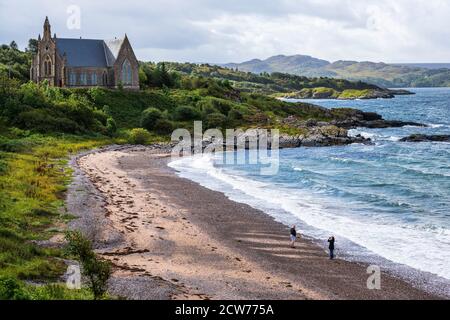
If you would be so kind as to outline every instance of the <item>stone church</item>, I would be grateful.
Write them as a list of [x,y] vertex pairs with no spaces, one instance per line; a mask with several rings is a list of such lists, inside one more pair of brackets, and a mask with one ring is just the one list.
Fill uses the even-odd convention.
[[48,18],[45,18],[43,38],[39,34],[37,53],[33,58],[30,73],[31,80],[38,83],[48,79],[49,85],[61,87],[93,87],[97,86],[111,88],[117,88],[121,85],[125,89],[139,89],[138,61],[126,35],[123,39],[106,40],[80,39],[57,38],[55,34],[51,37],[51,27]]

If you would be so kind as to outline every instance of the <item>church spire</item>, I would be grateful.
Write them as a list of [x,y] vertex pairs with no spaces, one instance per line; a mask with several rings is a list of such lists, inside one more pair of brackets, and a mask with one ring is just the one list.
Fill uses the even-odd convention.
[[44,24],[44,32],[43,39],[47,40],[51,39],[51,27],[47,15]]

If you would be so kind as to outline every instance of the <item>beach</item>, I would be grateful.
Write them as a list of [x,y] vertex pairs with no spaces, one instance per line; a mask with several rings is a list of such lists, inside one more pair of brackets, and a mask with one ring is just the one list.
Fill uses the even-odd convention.
[[250,299],[263,299],[267,300],[286,299],[304,300],[311,299],[429,299],[439,298],[387,273],[381,272],[381,290],[368,290],[367,285],[367,265],[338,259],[330,261],[326,251],[307,238],[300,237],[295,249],[289,248],[289,227],[277,222],[268,215],[247,205],[229,200],[224,194],[207,189],[189,180],[178,177],[167,165],[171,157],[157,149],[142,147],[117,147],[93,152],[77,157],[73,163],[75,170],[74,185],[69,189],[68,210],[79,217],[70,227],[81,230],[93,240],[98,254],[113,263],[114,270],[110,285],[110,293],[132,299]]

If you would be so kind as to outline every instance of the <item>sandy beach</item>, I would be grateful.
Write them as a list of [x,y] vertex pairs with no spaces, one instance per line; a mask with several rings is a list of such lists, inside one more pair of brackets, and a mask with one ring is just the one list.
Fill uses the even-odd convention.
[[233,202],[220,193],[209,190],[195,183],[177,176],[173,170],[167,167],[168,157],[157,150],[136,147],[111,149],[90,153],[75,159],[76,179],[69,193],[68,208],[80,217],[71,227],[83,230],[95,242],[98,253],[113,263],[114,271],[110,285],[111,293],[133,299],[366,299],[430,299],[437,298],[395,277],[383,272],[381,290],[368,290],[366,284],[367,278],[366,265],[337,259],[330,262],[325,251],[308,239],[300,238],[295,249],[290,249],[288,241],[289,229],[266,214],[247,205]]

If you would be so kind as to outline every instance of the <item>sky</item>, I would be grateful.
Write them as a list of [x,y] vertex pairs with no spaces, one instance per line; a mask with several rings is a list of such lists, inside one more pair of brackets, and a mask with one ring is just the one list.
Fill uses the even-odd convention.
[[446,0],[203,0],[113,0],[105,1],[71,0],[0,0],[0,43],[9,43],[14,39],[23,49],[30,38],[36,38],[41,33],[45,15],[49,17],[53,32],[59,37],[110,39],[127,34],[138,58],[143,61],[207,62],[214,63],[240,62],[256,58],[262,59],[275,55],[305,54],[331,61],[350,60],[396,63],[431,62],[450,62],[450,1]]

